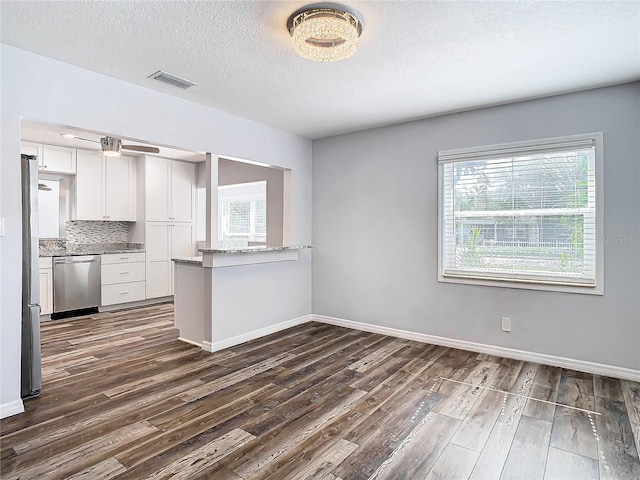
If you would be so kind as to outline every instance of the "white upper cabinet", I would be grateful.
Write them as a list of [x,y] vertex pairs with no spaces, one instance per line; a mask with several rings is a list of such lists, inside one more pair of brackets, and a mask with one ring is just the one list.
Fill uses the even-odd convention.
[[158,157],[146,157],[145,175],[146,190],[146,221],[157,221],[193,222],[194,214],[194,198],[196,169],[195,164],[171,160]]
[[172,161],[171,187],[172,199],[172,220],[176,222],[193,222],[194,216],[194,188],[196,180],[196,169],[195,164],[176,161]]
[[104,185],[105,198],[104,205],[105,214],[107,220],[113,220],[136,221],[136,179],[135,158],[120,156],[122,157],[103,157],[104,174],[105,178]]
[[68,147],[45,145],[32,142],[22,141],[20,150],[21,154],[34,155],[38,157],[38,167],[40,171],[45,172],[71,174],[76,174],[76,149]]
[[171,160],[158,157],[146,157],[145,174],[146,196],[146,221],[169,221],[171,214]]
[[94,153],[87,153],[79,151],[77,157],[76,192],[76,220],[104,220],[105,215],[103,211],[104,195],[104,186],[102,166],[102,156]]
[[71,174],[76,174],[76,149],[66,147],[43,145],[42,152],[41,171]]
[[[42,159],[42,145],[37,143],[21,141],[20,146],[20,153],[22,154],[36,156],[38,157],[40,163]],[[41,168],[40,164],[38,168]]]
[[136,180],[135,159],[128,157],[105,157],[101,155],[89,152],[78,151],[77,162],[76,187],[76,220],[136,221]]

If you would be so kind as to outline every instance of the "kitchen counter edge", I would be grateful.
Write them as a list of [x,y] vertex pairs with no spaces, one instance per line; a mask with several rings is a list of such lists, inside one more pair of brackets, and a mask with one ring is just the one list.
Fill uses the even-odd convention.
[[52,257],[73,256],[92,255],[96,255],[134,253],[145,253],[145,249],[144,248],[140,249],[128,249],[106,250],[100,250],[100,249],[80,251],[78,250],[58,250],[41,253],[39,255],[40,258]]
[[247,247],[228,249],[221,248],[209,249],[199,249],[199,252],[206,254],[234,254],[257,253],[292,250],[310,249],[314,247],[307,245],[287,245],[289,246],[257,247]]

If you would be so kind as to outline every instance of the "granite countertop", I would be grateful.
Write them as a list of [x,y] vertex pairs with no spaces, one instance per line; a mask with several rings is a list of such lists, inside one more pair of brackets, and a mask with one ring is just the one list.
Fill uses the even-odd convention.
[[189,264],[198,265],[202,266],[203,261],[203,257],[201,256],[192,256],[190,257],[178,257],[172,258],[173,261],[177,263]]
[[313,246],[301,245],[290,245],[286,246],[256,246],[248,247],[226,248],[204,249],[199,249],[200,252],[204,254],[234,254],[245,253],[268,252],[274,251],[297,250],[311,248]]
[[136,253],[145,252],[144,245],[136,243],[107,243],[105,244],[82,244],[68,245],[64,247],[47,248],[41,247],[39,251],[39,257],[45,257],[71,256],[80,255],[111,254],[130,253]]

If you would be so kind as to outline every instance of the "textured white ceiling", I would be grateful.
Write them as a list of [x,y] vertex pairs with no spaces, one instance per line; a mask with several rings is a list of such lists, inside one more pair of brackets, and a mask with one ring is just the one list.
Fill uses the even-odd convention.
[[[344,3],[361,14],[365,25],[357,54],[349,60],[327,64],[310,62],[294,55],[285,23],[290,13],[310,2],[290,1],[1,1],[1,41],[18,47],[310,137],[315,138],[461,110],[636,80],[640,78],[640,1],[541,1],[531,2],[445,1],[351,1]],[[185,92],[146,78],[158,68],[201,84]]]

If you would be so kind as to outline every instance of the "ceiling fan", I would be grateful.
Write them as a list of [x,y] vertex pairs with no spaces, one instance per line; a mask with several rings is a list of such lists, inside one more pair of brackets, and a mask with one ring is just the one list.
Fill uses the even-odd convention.
[[121,156],[121,150],[126,150],[147,153],[158,153],[161,151],[156,147],[137,145],[123,145],[121,139],[107,136],[101,138],[99,142],[95,140],[88,139],[74,136],[74,138],[95,143],[100,143],[102,151],[105,156]]

